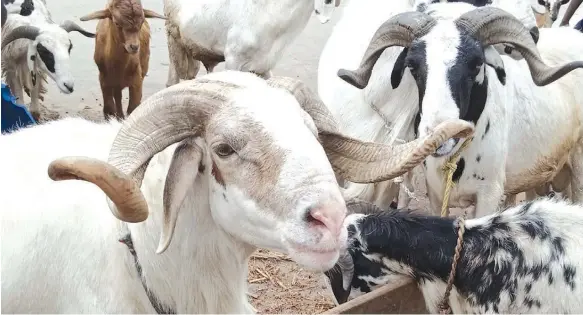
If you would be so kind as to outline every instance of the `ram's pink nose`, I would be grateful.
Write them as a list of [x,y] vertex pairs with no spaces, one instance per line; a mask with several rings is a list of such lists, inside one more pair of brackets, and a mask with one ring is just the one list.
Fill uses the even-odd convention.
[[346,209],[345,205],[341,204],[333,203],[322,205],[317,207],[313,207],[309,209],[306,217],[309,223],[313,225],[319,225],[323,226],[329,230],[333,237],[340,235],[343,224],[344,219],[346,215]]

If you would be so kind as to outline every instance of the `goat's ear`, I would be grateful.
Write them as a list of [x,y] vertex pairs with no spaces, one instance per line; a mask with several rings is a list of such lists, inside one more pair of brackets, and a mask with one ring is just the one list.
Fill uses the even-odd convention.
[[368,215],[383,212],[383,210],[379,207],[373,203],[356,198],[354,198],[345,201],[347,209],[348,214],[361,214]]
[[497,75],[499,81],[504,85],[506,81],[506,74],[504,64],[502,59],[500,55],[496,49],[492,46],[489,46],[484,49],[485,63],[490,66],[494,69]]
[[164,209],[163,218],[163,225],[158,248],[156,253],[161,254],[167,249],[172,239],[179,210],[189,190],[194,182],[199,171],[199,166],[202,159],[202,150],[195,144],[186,139],[175,150],[166,179],[163,194],[163,205]]
[[105,10],[94,11],[96,12],[91,13],[80,18],[80,21],[87,21],[96,19],[100,19],[111,18],[111,12],[107,9],[103,9]]
[[339,258],[335,266],[331,269],[325,272],[324,273],[327,278],[327,283],[334,296],[337,305],[347,302],[351,289],[352,281],[354,274],[354,262],[351,255],[347,252],[345,252],[340,254]]
[[155,12],[155,11],[147,9],[143,9],[144,15],[147,18],[157,18],[166,20],[167,18],[163,15]]
[[391,74],[391,84],[393,89],[395,89],[399,86],[401,81],[404,74],[404,71],[406,67],[405,64],[405,59],[407,55],[408,51],[408,48],[404,48],[396,60]]

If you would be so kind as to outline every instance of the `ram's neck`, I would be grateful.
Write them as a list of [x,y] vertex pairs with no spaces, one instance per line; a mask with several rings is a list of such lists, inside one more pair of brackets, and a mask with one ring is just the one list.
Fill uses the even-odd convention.
[[252,313],[253,309],[249,303],[246,293],[247,285],[248,260],[255,248],[235,240],[216,224],[210,212],[206,176],[198,176],[187,196],[179,213],[172,242],[166,251],[159,255],[155,253],[160,236],[162,219],[162,195],[164,182],[173,151],[175,147],[171,147],[154,157],[146,173],[142,188],[149,204],[151,213],[149,218],[145,223],[132,225],[131,229],[137,256],[143,270],[143,275],[146,285],[163,304],[173,307],[177,313]]

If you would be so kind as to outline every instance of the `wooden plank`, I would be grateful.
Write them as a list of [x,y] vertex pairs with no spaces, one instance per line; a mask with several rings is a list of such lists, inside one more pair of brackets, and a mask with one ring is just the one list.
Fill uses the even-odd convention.
[[428,313],[426,307],[422,294],[418,288],[417,284],[411,280],[407,279],[389,284],[342,304],[323,313],[324,314],[424,314]]

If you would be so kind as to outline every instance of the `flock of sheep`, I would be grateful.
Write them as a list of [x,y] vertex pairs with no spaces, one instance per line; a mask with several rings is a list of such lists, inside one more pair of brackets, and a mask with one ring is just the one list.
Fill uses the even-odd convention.
[[[76,31],[95,40],[95,61],[103,94],[105,122],[94,122],[70,116],[0,135],[2,173],[5,179],[2,189],[2,313],[255,313],[247,298],[247,263],[257,247],[282,252],[307,269],[325,273],[335,301],[340,304],[399,278],[412,278],[419,284],[429,312],[437,313],[454,259],[459,227],[454,217],[438,217],[444,198],[443,163],[460,149],[448,206],[474,208],[465,224],[462,249],[448,302],[453,313],[564,313],[583,312],[583,79],[583,33],[571,27],[537,23],[537,14],[554,21],[562,1],[541,2],[546,11],[536,13],[529,0],[456,1],[416,0],[353,0],[348,2],[320,57],[317,94],[299,80],[271,74],[283,51],[301,33],[313,12],[325,23],[340,0],[217,1],[164,0],[164,14],[143,8],[138,0],[109,0],[105,8],[82,17],[81,21],[100,19],[95,35],[72,21],[55,24],[43,0],[2,0],[2,75],[20,101],[25,91],[31,98],[30,111],[38,120],[48,75],[65,94],[75,92],[69,61],[72,45],[67,32]],[[142,100],[142,83],[149,66],[149,27],[146,18],[165,18],[170,64],[166,88]],[[432,216],[405,211],[414,192],[412,173],[419,168],[424,173]],[[121,93],[127,87],[130,92],[126,115],[123,110]],[[515,206],[517,193],[527,192],[527,201]],[[202,62],[209,74],[196,77]],[[225,71],[212,71],[219,62],[225,62]],[[546,196],[552,189],[561,196]]]

